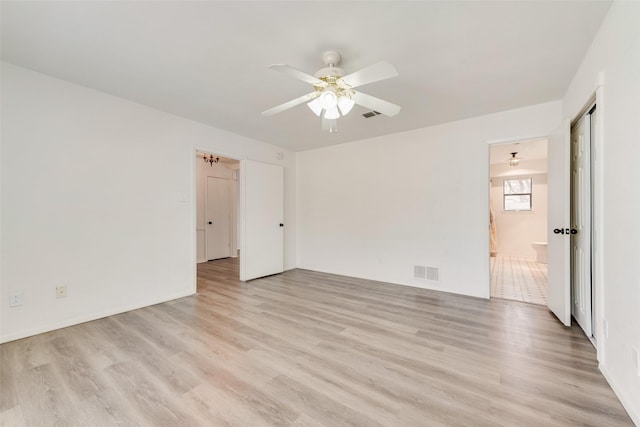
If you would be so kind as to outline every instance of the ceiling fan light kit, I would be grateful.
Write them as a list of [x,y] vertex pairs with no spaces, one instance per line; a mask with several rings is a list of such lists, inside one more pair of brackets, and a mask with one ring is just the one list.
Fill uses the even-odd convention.
[[338,102],[337,90],[333,85],[325,87],[320,96],[321,105],[323,109],[328,110],[332,109],[336,107]]
[[322,129],[331,132],[337,132],[337,119],[348,114],[356,104],[378,111],[387,116],[392,117],[399,113],[401,107],[378,98],[353,90],[356,87],[393,77],[398,75],[396,68],[390,63],[382,62],[345,76],[344,70],[336,66],[341,60],[340,54],[335,51],[328,51],[323,54],[323,59],[326,67],[319,70],[312,76],[285,64],[273,64],[268,68],[284,73],[313,85],[314,91],[290,101],[262,112],[262,116],[270,116],[294,107],[305,102],[315,115],[322,119]]
[[347,115],[351,110],[355,104],[354,100],[345,96],[338,98],[338,106],[342,115]]
[[321,115],[323,108],[320,98],[315,98],[315,99],[307,103],[307,105],[317,116],[321,116]]

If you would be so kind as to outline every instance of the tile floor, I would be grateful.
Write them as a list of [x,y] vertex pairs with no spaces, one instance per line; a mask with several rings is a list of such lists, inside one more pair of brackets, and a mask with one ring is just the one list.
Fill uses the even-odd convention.
[[547,305],[547,264],[538,263],[533,259],[498,254],[496,257],[491,257],[491,297],[514,300],[543,305]]

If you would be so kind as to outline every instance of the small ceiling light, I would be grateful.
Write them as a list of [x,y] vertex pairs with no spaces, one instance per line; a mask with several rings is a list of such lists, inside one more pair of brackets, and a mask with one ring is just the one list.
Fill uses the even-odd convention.
[[511,158],[509,158],[508,162],[509,166],[514,167],[518,166],[519,163],[521,159],[516,156],[517,154],[517,152],[513,152],[509,154],[511,154]]
[[335,108],[338,102],[338,98],[336,92],[336,87],[332,85],[328,85],[323,91],[320,96],[320,100],[322,107],[326,110],[330,109]]
[[323,108],[322,105],[321,101],[319,97],[317,97],[312,101],[308,103],[307,104],[312,111],[319,117],[320,117]]
[[205,163],[209,163],[211,167],[212,167],[214,163],[218,163],[219,161],[219,157],[214,157],[214,156],[210,154],[208,157],[206,154],[203,155]]

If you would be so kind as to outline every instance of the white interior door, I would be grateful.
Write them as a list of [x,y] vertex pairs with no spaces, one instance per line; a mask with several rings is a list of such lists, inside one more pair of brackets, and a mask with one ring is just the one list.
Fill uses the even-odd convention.
[[[569,253],[570,241],[570,141],[570,124],[567,119],[562,126],[550,135],[548,146],[548,228],[548,307],[564,325],[570,326],[571,320],[570,257]],[[562,232],[556,234],[553,230]]]
[[571,228],[577,232],[571,235],[571,304],[572,315],[588,337],[592,336],[592,285],[591,262],[591,161],[590,157],[591,129],[591,114],[586,114],[571,128],[571,187],[572,195],[571,218]]
[[284,270],[284,172],[282,167],[248,160],[243,160],[240,167],[241,201],[241,231],[240,280],[244,281],[279,273]]
[[207,177],[206,210],[206,259],[211,260],[230,257],[230,234],[231,230],[230,213],[230,193],[229,180],[225,178]]

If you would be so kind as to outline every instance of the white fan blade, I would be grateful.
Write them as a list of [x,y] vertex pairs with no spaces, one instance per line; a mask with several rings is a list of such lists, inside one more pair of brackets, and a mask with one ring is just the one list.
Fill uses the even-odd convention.
[[269,68],[289,75],[293,77],[308,83],[315,85],[323,85],[326,83],[321,80],[313,76],[303,72],[295,68],[285,64],[273,64],[268,66]]
[[262,116],[270,116],[281,112],[301,104],[312,100],[316,98],[319,94],[319,92],[315,91],[292,100],[272,108],[262,112]]
[[397,76],[398,74],[397,70],[394,65],[387,62],[378,63],[350,74],[341,78],[342,81],[353,88],[389,78]]
[[392,117],[396,115],[401,111],[401,107],[397,105],[381,99],[359,92],[355,91],[352,98],[356,103],[367,108],[381,113],[387,116]]

